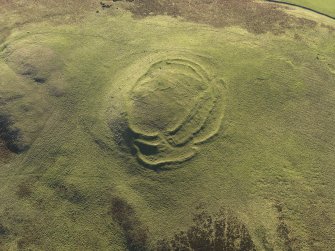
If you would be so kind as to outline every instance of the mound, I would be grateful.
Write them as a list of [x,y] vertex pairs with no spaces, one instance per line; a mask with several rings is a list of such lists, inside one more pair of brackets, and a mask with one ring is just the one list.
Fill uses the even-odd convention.
[[8,50],[8,54],[7,61],[9,66],[18,74],[28,78],[39,84],[45,83],[51,76],[51,74],[56,72],[60,68],[61,64],[60,60],[57,57],[52,49],[36,45],[31,45],[29,46],[14,46]]
[[38,137],[46,122],[52,113],[51,96],[56,97],[62,95],[59,86],[63,84],[63,76],[61,72],[61,68],[63,64],[62,60],[57,55],[54,50],[47,46],[36,43],[28,44],[21,40],[7,44],[1,54],[2,61],[0,63],[0,141],[2,140],[4,146],[9,152],[20,153],[25,152],[29,147]]
[[139,160],[146,165],[153,166],[171,163],[182,162],[191,158],[197,153],[197,144],[204,142],[213,136],[219,131],[220,125],[223,115],[223,89],[217,80],[213,79],[207,71],[199,64],[191,60],[180,58],[168,58],[161,60],[155,61],[132,83],[127,83],[126,86],[130,86],[129,90],[125,92],[125,112],[127,119],[128,134],[127,134],[129,146],[136,150],[136,154]]

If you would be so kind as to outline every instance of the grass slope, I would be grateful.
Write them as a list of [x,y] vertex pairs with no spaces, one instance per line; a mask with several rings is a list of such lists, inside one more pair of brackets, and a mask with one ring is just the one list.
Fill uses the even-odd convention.
[[[333,250],[335,243],[333,232],[335,221],[335,189],[333,185],[335,154],[335,43],[334,22],[324,17],[296,17],[273,5],[250,1],[218,1],[218,6],[203,2],[161,1],[159,7],[150,5],[151,1],[110,3],[112,7],[101,9],[100,3],[83,3],[77,13],[71,4],[62,15],[63,5],[55,3],[35,5],[14,6],[4,0],[2,40],[0,47],[0,113],[12,120],[0,132],[17,132],[19,142],[30,147],[18,155],[6,147],[6,137],[0,136],[0,250],[161,250],[156,246],[157,240],[161,247],[213,247],[216,232],[221,247],[237,242],[253,250]],[[172,156],[180,160],[182,150],[188,151],[197,147],[197,154],[181,161],[170,161]],[[154,159],[153,163],[139,160],[139,150]],[[200,107],[193,104],[192,95],[204,98]],[[227,10],[226,15],[211,15],[218,10]],[[202,4],[206,12],[198,12],[197,4]],[[155,165],[162,160],[168,160],[168,165]],[[195,242],[199,233],[204,237],[200,243]],[[139,140],[143,143],[137,149],[132,146]],[[230,229],[230,233],[223,233],[219,226]],[[169,124],[171,117],[181,124]],[[154,152],[146,149],[160,145]],[[27,9],[35,13],[30,18]],[[47,6],[54,6],[49,14]],[[207,221],[219,223],[215,227]],[[250,6],[256,7],[247,13]]]
[[[332,0],[315,1],[313,0],[289,0],[285,1],[282,1],[283,2],[291,3],[306,7],[317,11],[331,16],[335,18],[335,2]],[[277,2],[282,2],[280,0]]]

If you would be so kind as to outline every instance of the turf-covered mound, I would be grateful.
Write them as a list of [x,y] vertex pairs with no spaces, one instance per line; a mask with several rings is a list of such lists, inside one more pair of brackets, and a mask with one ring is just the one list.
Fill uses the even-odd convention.
[[51,76],[56,74],[58,69],[61,67],[61,63],[59,59],[51,49],[36,45],[23,46],[21,45],[17,45],[6,50],[8,64],[14,72],[22,76],[33,81],[38,84],[43,84],[49,80]]
[[[127,137],[129,137],[128,144],[136,150],[137,157],[143,164],[151,166],[162,165],[170,163],[182,162],[195,156],[198,149],[197,145],[206,141],[218,133],[223,115],[225,90],[223,81],[216,79],[198,63],[183,57],[170,57],[168,53],[160,60],[153,60],[145,66],[136,64],[130,68],[141,70],[126,81],[124,96],[124,111],[128,129]],[[112,128],[114,123],[112,118],[111,124]]]

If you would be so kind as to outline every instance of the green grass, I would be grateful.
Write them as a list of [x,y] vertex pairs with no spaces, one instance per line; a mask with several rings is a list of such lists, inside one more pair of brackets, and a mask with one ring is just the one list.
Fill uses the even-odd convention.
[[282,2],[286,2],[295,4],[309,8],[320,12],[331,16],[335,18],[335,2],[332,0],[314,1],[316,0],[288,0]]
[[[132,246],[127,241],[139,238],[136,229],[142,232],[148,229],[147,245],[154,247],[157,240],[172,238],[181,231],[188,231],[199,204],[210,214],[216,215],[222,207],[228,208],[246,226],[257,250],[332,250],[335,244],[332,229],[335,219],[334,197],[335,123],[335,51],[333,21],[315,18],[316,25],[288,28],[282,33],[253,33],[235,25],[216,27],[165,16],[135,18],[121,7],[98,13],[93,10],[80,17],[80,21],[63,21],[63,17],[48,17],[42,22],[34,22],[18,27],[14,26],[0,47],[0,102],[0,112],[10,114],[14,122],[13,127],[20,129],[23,141],[30,145],[30,150],[20,155],[12,154],[9,159],[0,160],[0,249],[9,250],[23,249],[42,250],[124,250]],[[138,76],[151,72],[149,89],[159,86],[160,79],[155,77],[155,61],[165,61],[167,56],[179,60],[185,58],[202,66],[211,76],[212,84],[224,83],[224,88],[212,89],[209,101],[213,102],[215,94],[220,96],[224,105],[212,114],[222,119],[219,131],[197,145],[197,154],[188,160],[160,167],[143,165],[124,142],[125,116],[129,116],[129,89],[138,96],[143,93],[136,89],[131,89]],[[162,115],[161,121],[169,121],[170,112],[161,113],[160,105],[143,107],[134,113],[135,119],[130,121],[149,134],[151,129],[166,136],[165,127],[159,124],[153,128],[145,123],[145,116],[153,121]],[[172,66],[165,71],[175,74],[180,73],[185,82],[193,73],[192,69]],[[115,216],[115,200],[128,212],[124,221]],[[157,94],[163,105],[172,98],[156,92],[147,99],[149,105],[154,103]],[[192,104],[186,91],[183,99],[179,97],[181,106]],[[187,135],[188,142],[184,147],[193,147],[196,139]],[[190,123],[187,132],[196,132],[197,123]],[[20,19],[8,10],[8,17]],[[210,116],[208,125],[198,130],[212,127]],[[46,79],[41,85],[35,77]],[[201,122],[205,112],[198,111]],[[195,84],[196,94],[202,88]]]

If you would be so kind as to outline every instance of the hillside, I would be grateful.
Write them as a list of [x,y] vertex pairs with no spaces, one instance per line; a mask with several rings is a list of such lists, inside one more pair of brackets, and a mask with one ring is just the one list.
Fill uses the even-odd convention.
[[[38,1],[0,1],[0,250],[273,250],[313,250],[332,251],[335,244],[334,232],[335,222],[335,167],[335,20],[300,8],[253,0],[201,0],[67,1],[46,0]],[[320,1],[320,10],[331,5]]]

